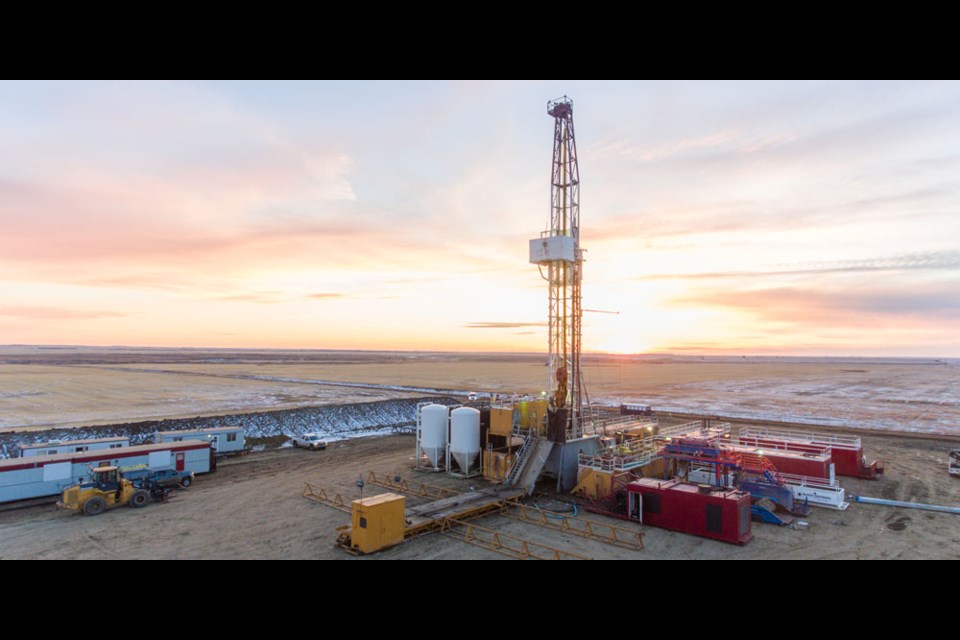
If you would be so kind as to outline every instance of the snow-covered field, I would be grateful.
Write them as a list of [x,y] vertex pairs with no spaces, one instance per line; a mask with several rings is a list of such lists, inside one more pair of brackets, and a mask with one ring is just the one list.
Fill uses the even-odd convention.
[[[0,347],[0,430],[59,429],[178,420],[183,424],[242,423],[255,438],[321,429],[335,439],[382,433],[412,419],[417,397],[433,393],[460,398],[469,391],[538,394],[546,387],[544,357],[536,354],[464,354],[289,351],[245,351]],[[657,409],[757,419],[960,436],[960,360],[916,359],[632,356],[587,356],[584,374],[591,400],[614,407],[624,401],[651,404]]]
[[[908,386],[899,378],[870,382],[844,382],[833,380],[748,379],[744,380],[700,382],[673,385],[644,394],[627,394],[624,401],[650,403],[660,410],[721,415],[731,417],[922,433],[960,434],[960,373],[951,380],[912,380]],[[600,398],[600,403],[610,403],[612,398]]]

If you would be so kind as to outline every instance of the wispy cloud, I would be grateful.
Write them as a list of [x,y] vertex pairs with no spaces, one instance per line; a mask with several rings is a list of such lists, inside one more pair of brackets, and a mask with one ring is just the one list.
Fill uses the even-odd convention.
[[749,313],[763,320],[782,323],[815,326],[875,326],[890,319],[909,319],[913,323],[937,324],[945,321],[954,322],[960,319],[960,296],[956,295],[956,283],[920,287],[878,290],[827,291],[789,287],[781,287],[742,291],[731,290],[719,291],[702,291],[672,299],[672,304],[725,308]]
[[[40,187],[24,184],[0,183],[0,223],[6,231],[0,238],[0,255],[4,259],[34,262],[127,260],[161,266],[245,251],[249,256],[283,257],[281,246],[299,255],[307,243],[326,245],[327,252],[339,255],[346,249],[356,248],[375,231],[374,223],[356,215],[353,205],[321,206],[317,203],[272,207],[261,198],[235,202],[230,185],[223,186],[223,201],[217,193],[182,202],[177,196],[184,185],[158,184],[139,184],[137,179],[96,188],[65,186],[53,183]],[[297,205],[313,208],[309,216],[295,213]],[[223,220],[223,211],[229,211],[234,219]]]
[[[83,287],[106,288],[115,288],[145,290],[155,289],[164,291],[179,292],[188,291],[197,287],[197,278],[182,277],[177,274],[163,274],[147,273],[136,275],[99,277],[101,276],[89,277],[85,276],[69,278],[58,278],[65,282]],[[35,273],[42,278],[48,270],[41,270]]]
[[343,293],[331,292],[324,292],[322,293],[315,293],[308,295],[308,298],[313,299],[321,300],[326,299],[333,299],[345,297]]
[[0,306],[0,316],[9,317],[25,320],[73,320],[96,319],[126,317],[132,314],[125,312],[98,310],[83,310],[68,308],[29,306]]
[[540,327],[547,326],[546,323],[522,322],[472,322],[464,325],[465,328],[474,329],[512,329],[528,327]]
[[825,261],[799,264],[785,268],[760,271],[739,271],[661,274],[638,276],[636,280],[694,280],[762,278],[771,278],[800,275],[901,271],[956,270],[960,269],[960,251],[935,251],[859,260]]
[[740,233],[746,237],[767,231],[787,233],[805,229],[829,230],[841,225],[874,224],[885,221],[906,221],[916,225],[921,218],[936,215],[945,215],[960,205],[960,190],[955,185],[940,184],[920,189],[894,189],[883,187],[888,193],[867,198],[848,198],[846,193],[817,199],[812,204],[799,204],[793,201],[733,198],[720,192],[711,202],[693,203],[679,197],[662,209],[641,208],[628,214],[607,217],[602,226],[584,230],[585,237],[592,241],[602,241],[640,238],[647,240],[699,235]]
[[275,304],[283,302],[284,298],[280,292],[249,292],[230,295],[218,296],[214,299],[219,301],[236,302],[250,302],[260,304]]
[[728,129],[696,138],[680,138],[659,143],[649,146],[634,145],[623,139],[596,148],[597,156],[612,155],[636,159],[646,163],[665,160],[680,156],[691,156],[712,158],[718,153],[735,155],[756,153],[794,142],[798,139],[798,134],[789,131],[763,136],[753,135],[741,129]]

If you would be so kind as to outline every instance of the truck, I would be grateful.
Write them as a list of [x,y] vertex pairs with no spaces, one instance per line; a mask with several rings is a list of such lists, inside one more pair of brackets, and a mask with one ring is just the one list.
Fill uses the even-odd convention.
[[960,477],[960,449],[954,449],[949,452],[949,460],[948,471],[951,476]]
[[172,469],[150,470],[144,465],[137,465],[139,466],[127,468],[121,467],[121,471],[126,478],[136,483],[152,483],[158,486],[176,488],[189,488],[193,482],[195,475],[193,471]]
[[327,447],[327,443],[319,433],[306,433],[292,438],[293,447],[298,448],[302,447],[312,450],[322,450]]

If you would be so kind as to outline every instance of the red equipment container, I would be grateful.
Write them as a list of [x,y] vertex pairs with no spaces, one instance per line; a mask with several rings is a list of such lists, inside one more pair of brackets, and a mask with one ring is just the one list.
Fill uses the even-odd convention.
[[795,475],[821,479],[830,481],[834,480],[833,460],[829,450],[823,447],[818,448],[816,452],[810,451],[785,449],[782,443],[778,445],[769,441],[748,439],[740,437],[732,444],[725,445],[726,450],[733,452],[742,452],[761,456],[774,465],[779,472]]
[[736,544],[745,544],[752,539],[750,494],[739,491],[684,483],[676,480],[662,481],[649,478],[642,478],[627,485],[628,501],[628,519],[641,520],[644,524]]
[[[860,437],[840,434],[823,434],[796,432],[775,429],[753,428],[744,428],[739,435],[739,443],[764,448],[765,455],[768,449],[784,449],[804,453],[826,449],[830,452],[835,468],[836,475],[869,479],[874,479],[883,474],[884,468],[882,463],[877,461],[868,464],[864,456],[862,443]],[[789,473],[794,473],[783,469],[779,470]]]
[[782,473],[828,480],[833,480],[835,476],[832,472],[833,462],[831,456],[775,451],[770,451],[763,449],[763,455]]

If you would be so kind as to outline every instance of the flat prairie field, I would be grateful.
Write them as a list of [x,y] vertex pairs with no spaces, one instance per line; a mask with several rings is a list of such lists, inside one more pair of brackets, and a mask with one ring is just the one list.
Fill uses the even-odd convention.
[[[0,347],[0,429],[46,428],[250,412],[408,397],[433,392],[477,392],[539,394],[547,386],[545,356],[538,354],[485,354],[271,350],[224,350],[58,347]],[[859,429],[960,435],[960,360],[945,359],[647,356],[586,355],[583,375],[591,401],[609,406],[631,401],[649,404],[659,410]]]
[[[189,489],[175,492],[169,502],[135,510],[119,508],[92,519],[48,504],[0,513],[0,559],[353,559],[334,545],[338,527],[351,523],[349,514],[303,498],[304,483],[310,483],[349,501],[359,496],[355,481],[372,470],[390,477],[399,475],[413,486],[425,482],[465,493],[482,481],[412,472],[414,440],[409,436],[390,436],[337,442],[322,452],[279,448],[225,461],[215,474],[200,476]],[[546,528],[493,514],[470,522],[498,532],[590,559],[960,559],[960,542],[955,515],[853,503],[844,512],[816,507],[798,528],[752,523],[753,540],[744,547],[647,526],[642,550],[625,549],[567,534],[555,526]],[[953,504],[958,480],[947,475],[944,446],[932,440],[870,435],[863,439],[868,451],[886,461],[887,471],[882,480],[841,479],[848,496],[859,494],[936,504]],[[361,559],[503,559],[505,555],[467,543],[452,534],[431,533]],[[639,530],[633,523],[581,511],[577,519]],[[548,479],[538,488],[548,494],[540,500],[568,499],[551,493]],[[364,489],[365,497],[388,491],[370,483]],[[427,498],[407,496],[407,507],[425,503]]]

